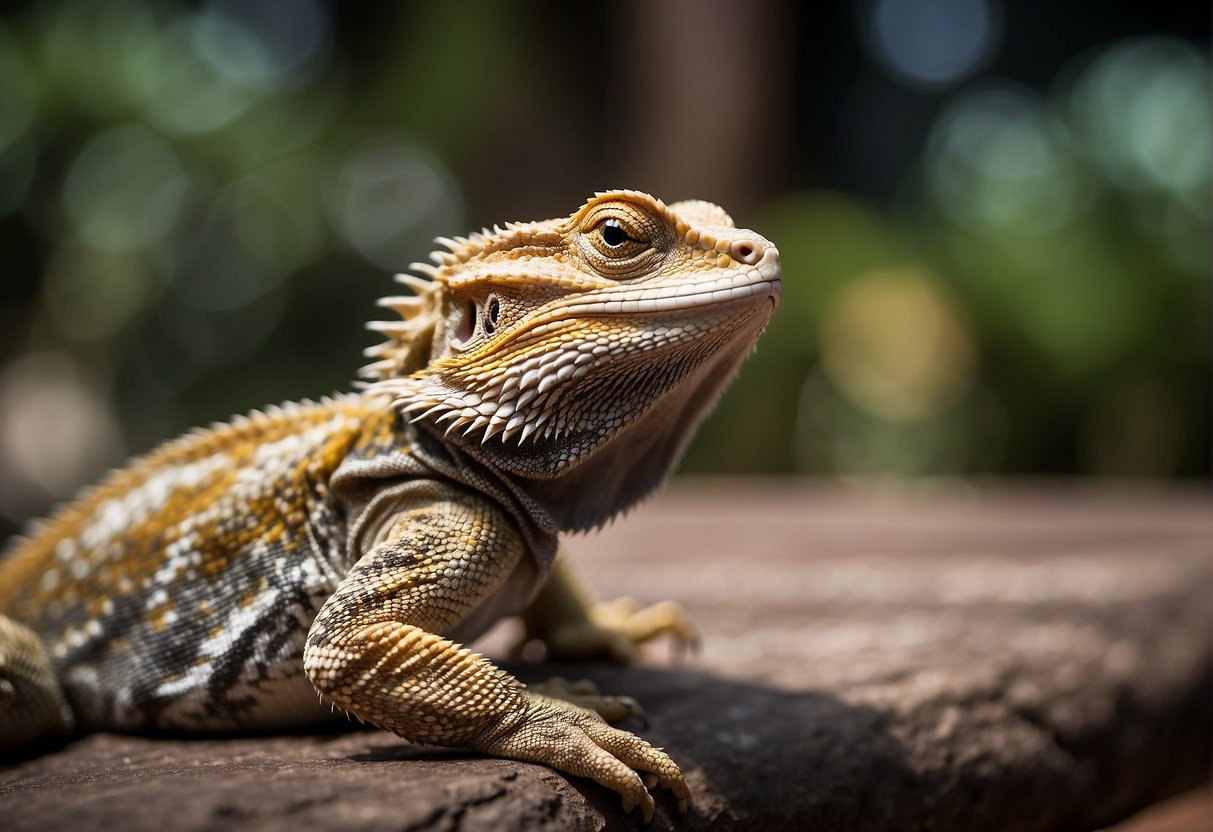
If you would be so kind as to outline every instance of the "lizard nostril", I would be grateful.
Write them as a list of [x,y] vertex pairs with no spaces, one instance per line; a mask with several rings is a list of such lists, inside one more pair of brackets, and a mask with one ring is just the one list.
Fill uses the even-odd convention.
[[762,247],[758,244],[749,240],[739,240],[732,243],[730,247],[730,256],[734,259],[746,265],[753,265],[759,261],[763,253]]

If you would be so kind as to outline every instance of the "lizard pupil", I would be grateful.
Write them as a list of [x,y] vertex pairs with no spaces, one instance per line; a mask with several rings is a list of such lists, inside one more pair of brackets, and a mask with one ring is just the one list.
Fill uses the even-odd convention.
[[486,334],[490,335],[494,333],[499,322],[501,307],[499,299],[495,296],[491,296],[487,301],[484,322],[484,329]]
[[629,236],[617,220],[611,219],[605,222],[601,232],[604,243],[608,246],[612,248],[618,247],[628,240]]

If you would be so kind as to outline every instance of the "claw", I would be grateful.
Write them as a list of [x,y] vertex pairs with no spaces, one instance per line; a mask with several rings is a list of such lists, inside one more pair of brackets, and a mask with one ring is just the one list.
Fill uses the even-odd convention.
[[642,824],[647,827],[651,824],[655,813],[655,803],[650,795],[646,794],[643,799],[632,801],[625,797],[622,799],[622,807],[624,815],[628,815],[635,809],[639,807],[642,815]]
[[702,652],[703,642],[701,635],[697,632],[685,638],[675,636],[671,642],[671,650],[673,659],[680,662],[686,660],[689,654],[691,657],[697,656]]

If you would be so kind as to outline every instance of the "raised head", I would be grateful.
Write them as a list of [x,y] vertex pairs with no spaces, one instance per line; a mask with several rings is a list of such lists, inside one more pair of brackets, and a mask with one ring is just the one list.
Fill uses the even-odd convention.
[[649,491],[663,479],[699,422],[753,346],[781,297],[779,254],[771,242],[752,231],[736,228],[722,208],[700,200],[667,205],[643,192],[617,191],[598,194],[567,218],[494,227],[462,239],[440,240],[448,249],[431,255],[435,265],[413,264],[414,274],[400,277],[417,295],[384,299],[383,304],[401,313],[402,321],[371,324],[390,339],[369,352],[378,361],[363,370],[375,388],[391,393],[402,412],[493,468],[530,483],[528,494],[566,492],[575,480],[588,495],[576,506],[553,506],[569,528],[592,526]]

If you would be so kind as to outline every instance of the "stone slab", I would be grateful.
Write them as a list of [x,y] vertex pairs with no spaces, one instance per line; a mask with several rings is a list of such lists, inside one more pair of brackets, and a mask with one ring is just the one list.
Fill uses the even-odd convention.
[[[1039,485],[1016,487],[929,486],[912,491],[827,488],[799,481],[684,481],[600,534],[574,538],[569,545],[600,595],[679,600],[703,626],[704,646],[698,655],[679,658],[665,645],[652,646],[637,666],[511,664],[523,678],[589,677],[606,691],[633,694],[649,711],[649,729],[630,724],[680,762],[694,791],[692,813],[678,820],[670,798],[659,798],[654,829],[1094,830],[1208,779],[1213,719],[1213,502],[1206,493]],[[0,769],[0,827],[36,831],[84,820],[96,828],[170,829],[632,829],[613,793],[542,767],[414,746],[379,731],[189,740],[96,735]],[[490,634],[480,648],[498,654],[513,636],[508,624]]]

